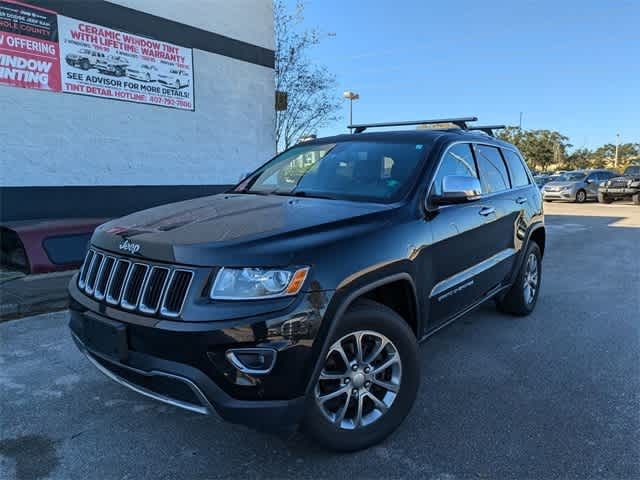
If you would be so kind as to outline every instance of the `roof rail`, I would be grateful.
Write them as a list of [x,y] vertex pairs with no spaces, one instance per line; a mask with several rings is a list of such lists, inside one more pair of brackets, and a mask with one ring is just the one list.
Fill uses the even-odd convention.
[[368,128],[391,127],[401,126],[420,125],[450,123],[455,125],[462,129],[468,129],[467,122],[477,121],[477,117],[463,117],[459,118],[449,118],[441,119],[423,120],[411,121],[393,122],[385,123],[365,124],[349,125],[348,129],[354,129],[356,134],[364,132]]
[[468,130],[475,131],[480,131],[490,136],[494,137],[494,130],[499,130],[507,128],[509,128],[505,125],[473,125],[468,127]]

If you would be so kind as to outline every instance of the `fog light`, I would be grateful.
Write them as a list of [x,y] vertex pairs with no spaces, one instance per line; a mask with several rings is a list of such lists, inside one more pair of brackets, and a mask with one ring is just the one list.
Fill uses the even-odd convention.
[[252,375],[261,375],[268,374],[274,367],[277,355],[277,350],[269,348],[244,348],[240,349],[235,349],[227,350],[226,356],[229,361],[235,368],[244,373]]

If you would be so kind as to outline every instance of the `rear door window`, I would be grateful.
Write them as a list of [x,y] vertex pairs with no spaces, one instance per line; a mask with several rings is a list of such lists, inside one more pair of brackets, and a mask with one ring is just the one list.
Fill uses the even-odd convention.
[[514,188],[528,185],[530,182],[526,169],[520,156],[515,152],[504,148],[502,151],[508,165],[512,184]]
[[476,145],[476,156],[483,193],[487,194],[499,192],[510,189],[510,182],[507,169],[498,148],[485,145]]

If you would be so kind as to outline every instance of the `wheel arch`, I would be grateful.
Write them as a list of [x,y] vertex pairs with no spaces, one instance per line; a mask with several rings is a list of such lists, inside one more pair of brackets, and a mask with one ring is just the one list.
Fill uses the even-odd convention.
[[330,341],[340,321],[350,306],[360,299],[371,299],[376,300],[376,295],[380,295],[385,288],[398,289],[403,288],[403,293],[409,296],[406,300],[409,306],[408,310],[411,316],[407,318],[396,308],[385,303],[380,302],[398,313],[407,323],[410,329],[414,332],[416,339],[420,338],[421,319],[420,306],[414,279],[408,272],[401,272],[384,276],[351,291],[343,298],[339,300],[334,312],[329,318],[329,325],[322,339],[322,345],[316,357],[312,374],[309,378],[306,391],[308,394],[315,384],[323,364],[324,359],[330,346]]

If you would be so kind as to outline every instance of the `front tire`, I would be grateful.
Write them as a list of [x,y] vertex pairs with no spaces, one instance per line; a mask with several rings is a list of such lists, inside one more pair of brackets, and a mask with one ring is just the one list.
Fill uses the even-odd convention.
[[502,298],[497,300],[497,306],[500,311],[518,316],[525,316],[530,314],[534,309],[539,295],[541,282],[541,261],[542,257],[540,248],[536,242],[530,241],[524,256],[524,260],[513,285],[506,295]]
[[581,189],[576,193],[575,200],[578,203],[585,203],[587,199],[587,194],[585,190]]
[[612,199],[607,195],[602,193],[598,193],[598,201],[599,203],[608,204],[612,203]]
[[386,306],[369,300],[358,300],[342,317],[334,335],[330,340],[331,344],[318,379],[309,395],[307,412],[302,427],[316,440],[327,448],[339,451],[354,451],[367,448],[380,442],[398,428],[409,412],[415,400],[419,383],[419,368],[416,337],[403,318]]

